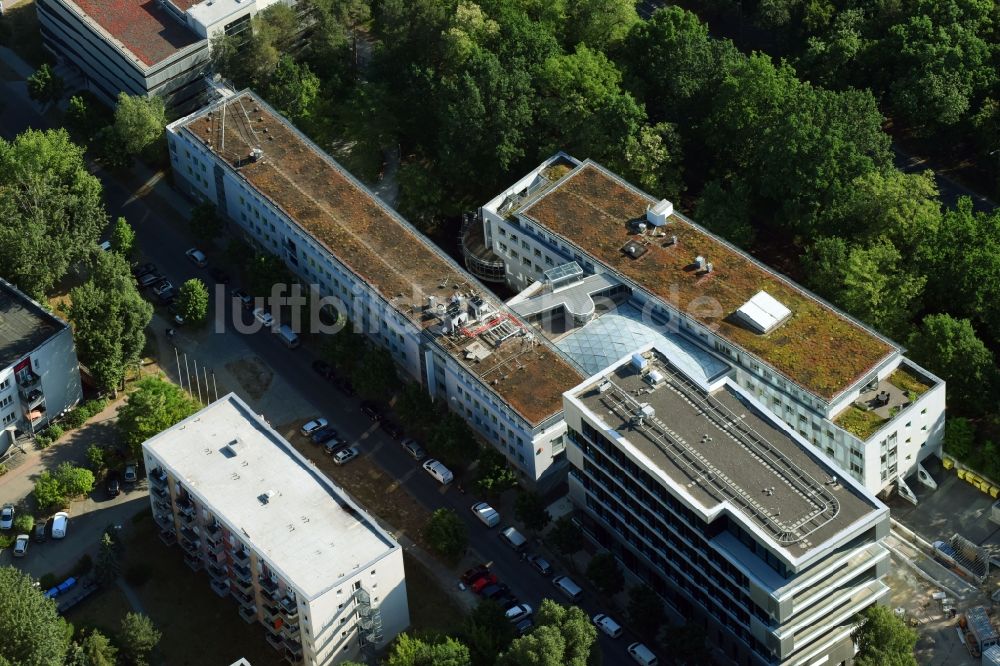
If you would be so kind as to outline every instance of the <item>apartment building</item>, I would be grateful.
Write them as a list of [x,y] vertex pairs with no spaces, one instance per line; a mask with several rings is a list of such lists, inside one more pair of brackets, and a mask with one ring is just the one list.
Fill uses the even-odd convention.
[[889,552],[880,542],[889,532],[889,510],[852,477],[843,475],[818,449],[770,411],[728,373],[707,377],[685,371],[686,358],[649,344],[599,372],[565,395],[565,415],[569,429],[569,499],[581,511],[584,530],[612,551],[630,571],[657,591],[685,620],[706,626],[710,642],[739,664],[802,665],[850,663],[855,653],[851,633],[856,613],[885,599],[889,589],[881,580],[889,566]]
[[578,384],[583,376],[477,281],[253,93],[244,90],[167,126],[167,139],[176,182],[189,196],[213,202],[252,246],[280,257],[299,279],[351,320],[353,327],[389,353],[404,374],[421,383],[433,398],[464,417],[472,428],[506,455],[512,466],[532,483],[558,478],[565,465],[561,393]]
[[36,432],[46,426],[50,420],[77,404],[82,397],[79,368],[71,329],[66,322],[48,312],[38,303],[4,280],[0,279],[0,428],[9,431],[0,438],[0,455],[4,454],[19,433],[28,434]]
[[149,480],[151,509],[166,544],[180,544],[185,562],[195,571],[206,571],[212,591],[235,599],[239,615],[250,624],[261,623],[267,642],[292,664],[327,665],[369,654],[383,647],[410,624],[401,546],[358,506],[235,394],[229,394],[143,444],[143,456]]
[[81,72],[90,90],[112,106],[120,92],[141,96],[159,95],[170,109],[186,111],[199,107],[205,100],[205,77],[210,70],[209,54],[211,37],[220,32],[234,34],[246,28],[251,18],[269,5],[286,0],[59,0],[39,0],[36,5],[44,47],[59,60]]
[[580,161],[561,153],[550,158],[481,208],[482,244],[491,249],[466,248],[466,260],[472,253],[476,272],[491,272],[497,257],[506,264],[506,283],[522,292],[507,304],[559,349],[568,360],[589,375],[628,351],[628,347],[653,342],[669,344],[699,358],[711,358],[728,366],[734,380],[873,493],[894,489],[916,502],[906,479],[934,483],[919,464],[929,455],[940,454],[944,431],[945,383],[905,357],[901,347],[676,212],[670,202],[649,196],[590,160]]

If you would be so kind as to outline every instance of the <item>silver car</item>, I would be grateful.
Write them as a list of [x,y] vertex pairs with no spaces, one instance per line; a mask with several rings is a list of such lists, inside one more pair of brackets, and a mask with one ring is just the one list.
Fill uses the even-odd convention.
[[5,530],[12,529],[15,511],[13,504],[5,504],[0,512],[0,529]]
[[24,557],[28,548],[30,537],[26,534],[22,534],[17,536],[14,546],[13,553],[13,557]]

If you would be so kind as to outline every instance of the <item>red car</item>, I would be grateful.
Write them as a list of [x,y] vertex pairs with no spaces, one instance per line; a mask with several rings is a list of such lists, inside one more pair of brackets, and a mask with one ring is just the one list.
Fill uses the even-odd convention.
[[478,594],[486,587],[497,583],[498,581],[497,577],[492,572],[478,578],[472,583],[470,587],[473,592]]
[[481,564],[469,569],[461,576],[460,580],[466,585],[471,585],[476,579],[489,572],[489,564]]

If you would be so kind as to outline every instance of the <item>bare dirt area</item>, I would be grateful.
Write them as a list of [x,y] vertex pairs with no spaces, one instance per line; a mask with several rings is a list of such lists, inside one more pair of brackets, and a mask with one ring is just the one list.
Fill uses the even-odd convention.
[[234,376],[239,383],[241,388],[254,400],[260,400],[270,386],[274,376],[273,372],[258,356],[250,356],[226,364],[225,368]]

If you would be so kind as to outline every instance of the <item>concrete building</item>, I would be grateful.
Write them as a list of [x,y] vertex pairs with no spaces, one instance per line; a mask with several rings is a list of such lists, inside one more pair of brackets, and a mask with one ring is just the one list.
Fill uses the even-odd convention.
[[929,455],[940,454],[944,431],[945,383],[904,357],[901,347],[676,212],[670,202],[649,196],[595,163],[557,153],[480,209],[482,233],[465,235],[466,263],[474,273],[493,279],[497,261],[504,262],[507,284],[522,292],[507,305],[555,344],[565,357],[589,375],[638,345],[655,341],[672,345],[677,351],[727,364],[734,380],[873,493],[894,489],[915,502],[906,479],[935,483],[919,464]]
[[79,368],[71,330],[67,323],[51,314],[8,282],[0,279],[0,428],[9,431],[0,438],[0,456],[6,451],[17,433],[34,433],[45,427],[51,419],[77,404],[82,396]]
[[282,257],[290,270],[349,317],[356,328],[387,350],[404,374],[424,385],[431,396],[464,417],[476,431],[506,455],[513,468],[530,481],[556,480],[565,469],[562,393],[577,384],[584,376],[486,290],[483,286],[254,94],[244,91],[170,124],[166,133],[177,186],[194,198],[212,201],[254,247]]
[[584,529],[613,552],[628,569],[662,595],[685,620],[706,626],[709,642],[739,664],[830,665],[850,663],[855,651],[851,635],[855,614],[887,597],[888,588],[881,580],[889,566],[889,552],[880,542],[889,532],[889,510],[852,477],[841,474],[817,448],[773,414],[727,372],[706,377],[686,372],[684,356],[648,345],[599,372],[565,395],[565,416],[569,427],[570,499],[582,512]]
[[261,622],[266,640],[290,662],[311,665],[334,664],[383,647],[410,624],[401,546],[355,503],[234,394],[230,394],[142,444],[153,515],[167,544],[180,543],[186,563],[193,569],[206,571],[213,592],[236,599],[240,616],[249,623]]
[[220,32],[234,34],[246,28],[251,18],[266,7],[283,0],[62,0],[40,0],[36,4],[44,45],[57,59],[81,71],[90,90],[112,106],[120,92],[142,96],[161,95],[170,109],[190,110],[204,104],[205,86],[204,78],[209,71],[210,38]]

